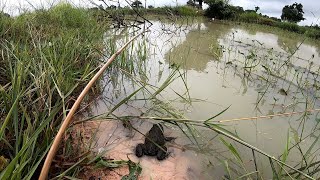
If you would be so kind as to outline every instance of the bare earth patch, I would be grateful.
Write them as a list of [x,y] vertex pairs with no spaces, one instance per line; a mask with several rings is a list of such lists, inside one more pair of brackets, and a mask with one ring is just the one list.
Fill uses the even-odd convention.
[[[142,172],[139,179],[143,180],[147,180],[151,179],[155,180],[170,179],[205,179],[202,177],[201,166],[193,160],[197,158],[191,156],[197,156],[196,152],[187,151],[179,145],[179,138],[178,136],[174,143],[167,143],[168,151],[170,154],[168,158],[162,161],[158,161],[155,157],[144,156],[141,158],[136,157],[134,153],[136,145],[144,142],[144,136],[138,132],[124,127],[120,121],[95,121],[93,122],[88,122],[81,124],[75,126],[76,131],[81,131],[83,137],[88,141],[94,135],[97,128],[98,128],[95,138],[95,145],[93,151],[101,153],[104,152],[104,157],[108,159],[121,160],[130,160],[136,163],[139,163],[142,168]],[[106,179],[121,179],[121,177],[129,173],[127,165],[120,168],[110,169],[96,169],[92,167],[85,168],[85,170],[79,176],[79,178],[88,179],[92,176],[97,178]],[[132,125],[144,134],[152,128],[152,124],[148,122],[138,122]],[[165,136],[172,136],[176,137],[171,129],[165,128],[164,132]]]

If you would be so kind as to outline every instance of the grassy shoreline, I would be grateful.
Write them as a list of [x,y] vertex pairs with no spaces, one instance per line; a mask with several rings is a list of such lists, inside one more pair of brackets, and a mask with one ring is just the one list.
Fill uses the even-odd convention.
[[242,22],[254,24],[266,25],[267,26],[279,28],[290,32],[294,32],[299,34],[303,34],[308,37],[310,38],[319,39],[320,37],[320,28],[317,26],[299,26],[298,24],[287,22],[282,22],[278,20],[275,20],[271,18],[262,16],[261,14],[258,14],[254,12],[249,12],[251,13],[243,13],[238,17],[231,20]]
[[[86,9],[76,8],[68,4],[60,4],[47,10],[38,10],[34,12],[22,14],[14,18],[1,16],[0,21],[1,30],[0,37],[1,54],[0,59],[1,68],[0,91],[0,116],[1,120],[0,139],[1,158],[0,165],[1,169],[0,179],[31,179],[36,177],[44,158],[63,119],[66,115],[69,107],[73,104],[78,94],[94,74],[101,58],[100,51],[104,48],[103,41],[104,29]],[[100,92],[97,85],[91,92]],[[53,172],[50,177],[56,177]],[[63,169],[55,173],[60,174]]]

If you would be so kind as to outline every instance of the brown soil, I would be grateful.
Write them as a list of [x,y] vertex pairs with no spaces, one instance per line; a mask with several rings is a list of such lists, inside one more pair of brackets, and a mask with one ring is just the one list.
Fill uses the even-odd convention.
[[77,178],[83,179],[87,179],[98,180],[99,178],[102,180],[106,179],[107,180],[117,180],[121,179],[123,175],[129,174],[129,171],[127,166],[123,166],[123,167],[111,169],[99,168],[87,167],[81,172]]
[[[143,156],[142,158],[137,158],[134,153],[135,147],[138,143],[142,143],[144,140],[144,136],[134,130],[130,130],[124,127],[121,122],[115,121],[96,121],[92,122],[88,122],[80,124],[74,126],[73,134],[81,134],[83,143],[88,144],[93,137],[94,139],[95,145],[92,151],[99,153],[103,152],[106,159],[123,160],[130,160],[136,163],[140,163],[142,168],[142,172],[139,179],[143,180],[147,180],[151,179],[155,180],[170,179],[180,180],[181,179],[203,179],[199,165],[191,160],[190,156],[192,155],[196,156],[197,154],[186,151],[181,147],[176,144],[167,143],[168,150],[170,154],[168,158],[162,161],[159,161],[154,157]],[[83,171],[79,174],[78,178],[85,179],[93,178],[108,179],[121,179],[121,177],[129,173],[127,165],[122,167],[113,169],[102,168],[98,169],[91,167],[85,167]],[[135,123],[133,126],[143,133],[145,133],[151,128],[152,124],[148,122],[141,123]],[[171,131],[166,128],[165,133],[166,136],[173,136]],[[92,136],[96,133],[95,137]]]

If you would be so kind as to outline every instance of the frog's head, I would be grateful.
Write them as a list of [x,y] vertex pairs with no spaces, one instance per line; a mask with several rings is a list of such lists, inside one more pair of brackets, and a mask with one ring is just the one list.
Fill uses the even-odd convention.
[[153,124],[153,128],[155,128],[159,127],[161,131],[163,131],[163,127],[162,124],[158,123],[159,124]]

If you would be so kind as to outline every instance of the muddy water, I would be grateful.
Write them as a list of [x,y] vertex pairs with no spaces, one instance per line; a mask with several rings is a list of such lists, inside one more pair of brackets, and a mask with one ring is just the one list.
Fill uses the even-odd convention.
[[[320,60],[320,55],[319,43],[290,33],[261,26],[237,25],[202,20],[177,22],[176,24],[154,21],[150,32],[134,44],[133,49],[146,45],[145,52],[147,56],[146,61],[140,62],[139,52],[134,59],[136,68],[141,70],[135,72],[135,77],[159,88],[172,71],[171,67],[179,65],[181,73],[184,73],[185,81],[178,79],[171,83],[161,94],[160,99],[167,102],[186,118],[197,120],[206,120],[230,106],[228,110],[212,121],[277,114],[288,112],[295,112],[319,108],[319,86],[318,79]],[[178,137],[173,143],[168,143],[170,155],[168,159],[160,162],[151,157],[136,158],[134,154],[134,148],[137,143],[143,142],[143,136],[136,132],[125,129],[119,121],[108,121],[101,124],[97,137],[97,151],[107,150],[106,156],[118,159],[130,159],[141,164],[143,169],[142,174],[142,179],[221,179],[227,175],[226,166],[234,168],[236,172],[231,173],[232,178],[238,177],[244,174],[255,171],[251,150],[210,130],[202,128],[197,128],[197,137],[200,150],[176,127],[169,125],[165,128],[165,135]],[[313,144],[312,153],[320,147],[318,142],[314,143],[320,132],[314,130],[317,124],[318,115],[316,112],[307,114],[302,113],[289,116],[281,116],[270,118],[262,118],[251,120],[235,120],[222,122],[225,128],[238,135],[241,139],[271,155],[277,157],[283,153],[289,139],[289,147],[301,140],[300,147],[304,153]],[[114,73],[105,76],[102,82],[105,87],[103,94],[93,110],[93,115],[103,114],[139,87],[130,79]],[[142,115],[167,117],[155,111],[147,112],[152,103],[142,100],[145,94],[141,93],[126,104],[117,109],[115,113],[118,117],[130,115],[135,116]],[[268,158],[257,154],[257,166],[261,177],[271,178],[272,174]],[[243,161],[239,167],[237,161],[222,142],[220,137],[232,143],[239,152]],[[146,121],[135,118],[130,120],[133,126],[143,133],[147,132],[151,125],[150,121]],[[301,155],[297,149],[293,148],[288,157],[287,163],[294,166],[301,161]],[[120,32],[108,32],[106,37],[116,37],[119,44],[124,41]],[[177,94],[187,97],[186,93],[190,95],[193,104],[185,103]],[[314,162],[320,158],[313,154],[309,157],[315,156]],[[188,85],[187,91],[184,82]]]

